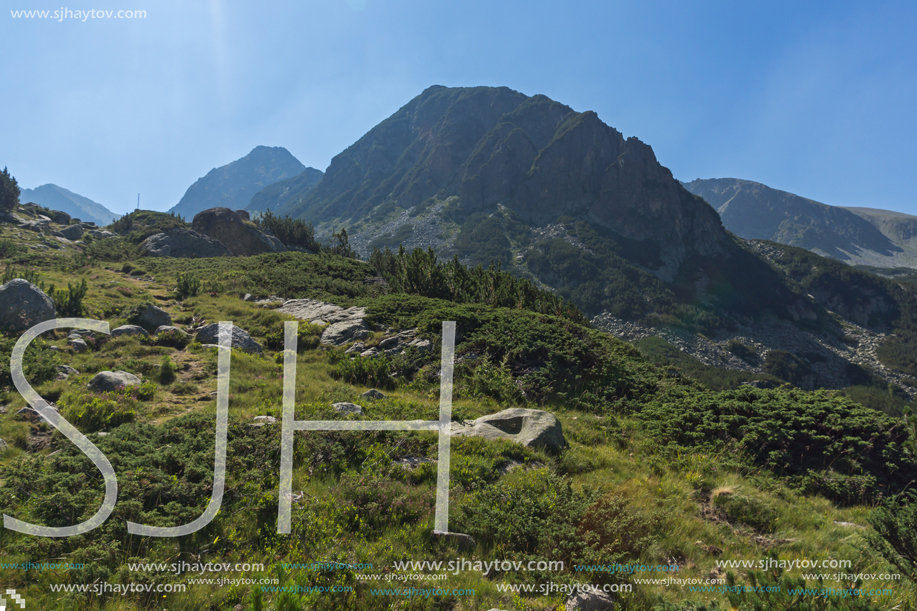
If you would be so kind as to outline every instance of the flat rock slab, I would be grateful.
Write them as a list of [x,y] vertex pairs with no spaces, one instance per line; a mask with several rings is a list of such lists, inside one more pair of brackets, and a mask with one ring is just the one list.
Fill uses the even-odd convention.
[[91,380],[87,386],[92,390],[98,392],[107,392],[114,391],[122,387],[127,387],[139,385],[141,383],[139,377],[124,371],[103,371],[96,374]]
[[[247,352],[261,354],[263,351],[262,346],[253,340],[249,334],[238,326],[232,325],[231,347],[241,349]],[[202,344],[219,344],[219,323],[212,323],[200,329],[196,335],[196,340]]]
[[542,447],[553,452],[561,450],[565,445],[561,424],[554,415],[546,411],[523,408],[512,408],[476,419],[470,425],[452,422],[451,432],[452,436],[472,436],[490,439],[506,439],[528,447]]
[[357,306],[346,308],[329,303],[310,299],[296,299],[287,301],[276,311],[290,315],[298,319],[320,324],[331,324],[357,320],[362,321],[366,315],[365,308]]

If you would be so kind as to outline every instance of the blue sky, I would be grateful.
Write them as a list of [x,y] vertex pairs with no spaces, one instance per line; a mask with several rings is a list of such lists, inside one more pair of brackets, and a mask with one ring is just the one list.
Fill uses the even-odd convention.
[[[0,70],[4,85],[0,101],[0,160],[25,188],[53,182],[123,213],[132,208],[140,191],[143,209],[167,210],[197,178],[261,145],[285,146],[304,164],[324,170],[332,157],[429,86],[505,85],[529,95],[542,93],[579,111],[595,110],[604,122],[651,145],[658,159],[680,179],[731,177],[751,179],[830,204],[879,207],[917,214],[914,169],[917,165],[917,4],[849,2],[613,2],[308,0],[266,3],[235,0],[72,0],[4,0],[0,21]],[[11,10],[146,10],[146,19],[13,19]]]

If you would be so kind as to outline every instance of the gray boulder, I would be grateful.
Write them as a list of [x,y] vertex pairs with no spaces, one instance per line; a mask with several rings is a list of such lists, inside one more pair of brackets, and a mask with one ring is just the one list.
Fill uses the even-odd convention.
[[320,340],[322,344],[328,344],[339,346],[351,342],[365,339],[369,337],[370,331],[362,319],[358,319],[330,324],[323,332]]
[[451,435],[456,436],[472,436],[490,439],[506,439],[528,447],[542,447],[550,451],[557,452],[565,446],[565,441],[560,423],[554,415],[546,411],[523,408],[510,408],[497,413],[476,419],[469,425],[457,423],[452,423]]
[[256,224],[234,211],[227,208],[218,207],[205,210],[195,215],[192,221],[192,229],[219,241],[226,245],[234,255],[247,256],[270,252],[285,252],[287,248],[272,234],[259,228]]
[[610,595],[601,591],[600,586],[596,586],[596,591],[589,591],[581,590],[569,596],[566,602],[565,611],[613,611],[615,607],[614,601]]
[[70,338],[68,341],[68,345],[76,352],[80,353],[85,351],[88,349],[88,345],[83,339],[76,337],[78,338]]
[[[232,325],[231,347],[241,349],[247,352],[261,354],[263,350],[261,345],[254,341],[248,333],[237,326]],[[219,344],[219,323],[212,323],[200,329],[197,333],[195,339],[202,344]]]
[[371,389],[361,394],[361,398],[369,400],[379,400],[387,398],[385,394],[380,391],[376,389]]
[[64,228],[60,230],[61,236],[69,240],[74,241],[78,240],[82,238],[85,232],[82,226],[75,224]]
[[70,224],[71,220],[70,215],[62,211],[53,210],[49,212],[49,216],[52,222],[62,225]]
[[144,304],[138,308],[131,318],[133,322],[147,330],[151,331],[163,326],[172,326],[172,321],[171,316],[164,310],[152,304]]
[[56,318],[55,305],[49,296],[36,286],[23,279],[14,279],[0,286],[0,327],[9,331],[16,332],[24,331],[38,323]]
[[203,258],[227,256],[231,256],[232,252],[218,240],[185,228],[176,228],[166,232],[155,234],[149,237],[141,244],[140,249],[148,255],[158,257],[193,258]]
[[7,450],[9,446],[8,446],[7,442],[2,439],[0,439],[0,454],[1,454]]
[[347,402],[340,402],[336,403],[333,403],[332,406],[337,412],[344,414],[354,414],[360,416],[364,415],[364,411],[362,407],[356,404]]
[[136,325],[124,325],[111,330],[111,337],[128,336],[133,336],[138,335],[144,337],[150,337],[147,331],[141,327]]
[[98,392],[107,392],[114,391],[122,387],[127,387],[139,385],[141,383],[139,378],[134,375],[124,371],[103,371],[96,374],[91,380],[88,385],[89,389]]

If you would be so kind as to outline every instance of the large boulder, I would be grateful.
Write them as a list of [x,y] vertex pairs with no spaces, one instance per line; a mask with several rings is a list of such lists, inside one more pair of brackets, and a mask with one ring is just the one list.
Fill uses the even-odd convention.
[[[231,347],[240,349],[247,352],[261,354],[263,349],[261,345],[254,341],[249,334],[238,326],[232,325]],[[219,323],[212,323],[201,328],[197,333],[195,339],[202,344],[219,344]]]
[[229,256],[233,254],[226,246],[219,241],[210,237],[185,228],[175,228],[166,232],[155,234],[149,237],[139,246],[148,256],[163,257],[188,258],[203,258]]
[[50,297],[38,287],[23,279],[14,279],[0,286],[0,328],[13,332],[21,332],[40,322],[53,319],[57,316],[54,304]]
[[285,252],[286,248],[277,238],[268,232],[262,230],[254,223],[246,219],[235,211],[225,208],[218,207],[202,211],[193,217],[192,226],[193,230],[220,241],[227,246],[234,255],[247,256],[270,252]]
[[69,240],[74,241],[78,240],[82,238],[85,232],[84,228],[78,224],[74,224],[60,230],[61,236]]
[[550,451],[556,452],[562,449],[565,443],[561,424],[554,415],[546,411],[523,408],[510,408],[497,413],[481,417],[468,424],[452,423],[451,435],[456,436],[472,436],[490,439],[506,439],[528,447],[542,447]]
[[48,214],[52,222],[62,225],[70,224],[71,219],[70,215],[63,211],[51,210]]
[[131,313],[129,320],[133,323],[142,327],[148,331],[152,331],[162,326],[172,326],[172,321],[171,316],[164,310],[152,304],[143,304]]
[[123,387],[135,386],[140,384],[140,379],[134,375],[124,371],[103,371],[96,374],[90,381],[88,385],[89,389],[98,392],[108,392],[117,390]]

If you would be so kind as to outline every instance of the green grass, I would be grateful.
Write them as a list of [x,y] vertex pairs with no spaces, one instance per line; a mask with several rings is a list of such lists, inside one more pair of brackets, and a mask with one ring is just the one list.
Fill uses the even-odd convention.
[[[464,572],[416,587],[473,588],[477,596],[401,599],[370,595],[369,587],[393,585],[358,581],[354,571],[291,571],[283,579],[302,586],[353,586],[354,592],[302,597],[292,609],[557,609],[564,596],[513,596],[496,590],[499,583],[599,583],[623,579],[603,572],[575,572],[570,563],[679,564],[678,577],[705,579],[721,559],[828,558],[853,560],[850,572],[889,572],[890,564],[865,544],[878,491],[898,489],[913,479],[913,427],[898,416],[865,409],[837,393],[735,389],[746,378],[700,365],[659,342],[641,342],[640,350],[567,319],[527,311],[403,295],[378,295],[362,281],[376,272],[367,265],[346,259],[289,253],[237,259],[188,260],[148,259],[132,263],[156,279],[146,282],[110,262],[80,263],[72,253],[43,253],[32,267],[49,283],[86,279],[88,313],[121,325],[135,306],[148,300],[167,310],[179,326],[231,320],[266,346],[263,356],[232,352],[227,492],[220,515],[197,535],[174,539],[147,539],[127,536],[124,520],[175,526],[199,515],[211,490],[217,351],[192,343],[182,349],[135,337],[113,338],[80,355],[66,347],[65,333],[49,334],[45,341],[60,348],[60,360],[82,372],[65,380],[33,378],[36,392],[71,411],[92,398],[84,387],[96,371],[123,369],[154,383],[152,395],[126,398],[76,424],[111,460],[119,479],[119,503],[106,525],[78,538],[40,539],[0,530],[0,562],[84,562],[80,571],[4,571],[4,584],[23,593],[33,608],[54,610],[251,609],[252,585],[192,585],[187,593],[154,599],[140,595],[91,597],[50,593],[50,583],[187,583],[191,575],[132,573],[127,562],[263,562],[266,570],[224,577],[272,578],[277,562],[371,562],[382,571],[397,560],[514,559],[566,560],[566,569],[555,572]],[[367,306],[371,323],[413,329],[438,344],[429,356],[390,364],[405,373],[380,402],[360,399],[370,384],[340,375],[341,358],[312,342],[301,342],[295,386],[297,419],[337,419],[332,402],[360,402],[371,420],[437,419],[439,413],[438,340],[443,319],[459,323],[453,417],[468,420],[514,405],[549,409],[560,418],[568,446],[557,455],[503,441],[458,437],[451,442],[450,526],[476,536],[478,548],[465,552],[432,537],[435,463],[408,470],[394,461],[407,457],[438,458],[435,433],[322,431],[296,434],[293,487],[304,499],[294,505],[291,536],[276,534],[280,425],[250,427],[255,415],[281,416],[282,362],[278,332],[289,317],[238,298],[242,292],[314,297]],[[48,434],[47,426],[15,417],[24,400],[8,388],[0,392],[0,436],[11,445],[0,457],[0,510],[10,516],[63,525],[95,512],[103,491],[100,474],[75,447],[55,432],[44,450],[30,452],[28,444]],[[619,599],[625,611],[690,601],[730,606],[725,596],[675,587],[635,585],[634,592]],[[178,273],[192,273],[226,288],[179,300],[173,291]],[[880,608],[905,608],[917,591],[907,580],[892,583],[894,594],[875,603]],[[838,495],[838,483],[876,486],[864,495]],[[264,609],[278,609],[281,597],[265,592]],[[133,423],[104,418],[132,410]],[[174,364],[174,380],[163,380],[163,363]],[[317,338],[317,330],[301,323],[305,337]],[[512,461],[520,465],[504,476],[498,470]]]

